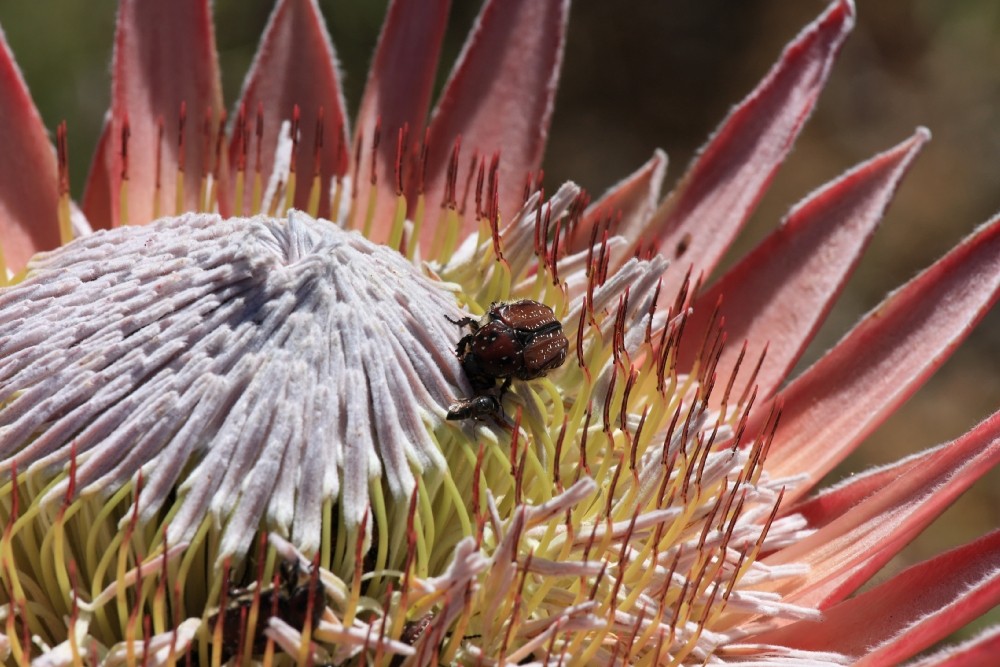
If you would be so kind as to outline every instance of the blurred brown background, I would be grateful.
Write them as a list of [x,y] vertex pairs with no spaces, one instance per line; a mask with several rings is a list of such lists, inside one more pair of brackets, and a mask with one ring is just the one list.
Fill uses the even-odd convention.
[[[799,198],[846,169],[909,136],[917,125],[928,126],[934,134],[900,191],[868,253],[808,356],[812,361],[887,292],[944,253],[1000,207],[1000,4],[993,0],[859,0],[857,22],[818,107],[731,259],[764,235]],[[545,166],[549,188],[569,178],[598,194],[642,163],[660,146],[669,153],[668,185],[681,174],[692,155],[727,112],[765,74],[785,44],[826,5],[819,0],[652,0],[627,3],[577,2],[573,9],[563,74]],[[112,0],[38,0],[31,2],[0,1],[0,21],[49,129],[68,120],[74,194],[79,196],[107,102],[115,4]],[[875,464],[888,462],[957,436],[1000,407],[1000,313],[994,311],[942,370],[830,478],[835,480]],[[1000,527],[1000,472],[983,479],[888,568],[893,571]],[[384,0],[321,1],[344,72],[348,105],[356,110],[384,8]],[[270,0],[216,0],[217,34],[227,105],[233,104],[272,4]],[[444,78],[480,3],[453,0],[455,20],[445,52]],[[997,611],[973,628],[1000,621]]]

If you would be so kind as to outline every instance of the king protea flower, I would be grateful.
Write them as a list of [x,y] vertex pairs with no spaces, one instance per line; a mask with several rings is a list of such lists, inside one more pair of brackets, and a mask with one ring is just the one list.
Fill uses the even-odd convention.
[[[930,136],[923,128],[797,203],[775,231],[713,283],[708,278],[771,181],[812,109],[855,16],[851,0],[837,0],[793,41],[761,84],[731,112],[668,197],[658,196],[666,160],[661,152],[594,202],[573,182],[545,193],[540,170],[568,18],[568,1],[487,0],[435,107],[427,114],[449,2],[396,0],[390,4],[357,118],[347,120],[332,46],[314,0],[278,0],[240,99],[225,121],[208,0],[161,3],[122,0],[118,15],[111,107],[79,208],[69,198],[64,127],[54,151],[6,46],[2,51],[0,185],[4,287],[0,303],[0,657],[15,664],[339,663],[362,664],[894,664],[911,657],[994,606],[1000,598],[1000,531],[921,563],[861,593],[854,592],[1000,457],[1000,413],[958,439],[818,492],[814,486],[937,368],[996,301],[1000,284],[1000,220],[993,220],[886,299],[816,363],[788,382],[789,372],[835,300],[913,159]],[[546,356],[501,391],[502,376],[471,379],[455,347],[493,303],[528,299],[550,307],[568,343],[565,364]],[[1000,648],[1000,633],[995,630],[920,663],[985,664]],[[464,420],[445,419],[452,405],[479,395],[501,402]],[[476,354],[501,354],[484,336]]]

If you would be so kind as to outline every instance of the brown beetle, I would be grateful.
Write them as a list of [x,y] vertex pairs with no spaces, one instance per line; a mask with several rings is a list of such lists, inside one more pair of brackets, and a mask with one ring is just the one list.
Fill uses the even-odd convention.
[[[535,379],[562,365],[567,357],[568,341],[551,308],[532,299],[505,303],[493,303],[482,320],[466,317],[451,321],[461,327],[468,326],[472,332],[459,339],[456,351],[465,372],[476,393],[474,397],[453,404],[449,410],[448,419],[482,418],[499,415],[499,400],[514,378],[525,380]],[[498,378],[504,381],[498,392],[494,391]]]
[[[315,629],[327,605],[322,586],[311,574],[305,583],[301,583],[298,565],[295,561],[282,561],[279,567],[279,587],[269,586],[261,590],[259,599],[257,628],[242,628],[252,607],[255,591],[251,589],[230,589],[227,606],[209,617],[209,627],[213,628],[222,614],[222,660],[227,660],[239,653],[241,637],[246,630],[253,632],[252,651],[256,656],[265,650],[266,638],[264,632],[269,617],[277,616],[296,629],[302,629],[308,622]],[[306,616],[311,597],[312,601],[311,616]]]

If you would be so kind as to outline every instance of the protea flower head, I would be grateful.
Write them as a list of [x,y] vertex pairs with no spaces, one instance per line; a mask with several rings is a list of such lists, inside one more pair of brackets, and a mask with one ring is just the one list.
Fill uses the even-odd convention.
[[[718,279],[708,279],[766,189],[806,120],[855,17],[851,0],[836,0],[794,39],[762,82],[729,114],[670,194],[661,200],[662,152],[594,201],[573,182],[546,193],[540,171],[569,13],[568,1],[487,0],[435,106],[428,112],[449,2],[396,0],[389,6],[358,115],[348,123],[331,43],[314,0],[278,0],[234,113],[224,118],[208,1],[157,3],[122,0],[118,15],[111,107],[79,208],[69,198],[64,128],[54,152],[6,46],[2,51],[0,194],[5,286],[0,294],[0,655],[10,664],[545,664],[893,664],[912,657],[995,605],[1000,595],[1000,531],[935,557],[858,594],[856,590],[1000,457],[1000,413],[948,443],[817,492],[816,484],[921,384],[993,305],[1000,289],[1000,220],[991,221],[884,301],[817,362],[788,382],[790,371],[835,300],[910,164],[930,135],[923,128],[797,203],[777,229]],[[1000,648],[996,630],[919,663],[985,664]]]

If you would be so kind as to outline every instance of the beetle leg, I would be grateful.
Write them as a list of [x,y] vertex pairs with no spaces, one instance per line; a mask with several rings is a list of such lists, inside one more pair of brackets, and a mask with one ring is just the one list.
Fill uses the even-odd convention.
[[469,317],[464,317],[454,320],[445,315],[445,319],[461,328],[467,326],[474,332],[479,329],[479,324],[477,319]]
[[466,355],[474,337],[473,334],[467,334],[460,339],[457,344],[455,354],[460,360]]
[[502,398],[505,393],[509,388],[512,382],[512,376],[508,376],[504,381],[500,387],[498,393],[498,400],[502,399]]
[[282,560],[279,566],[280,578],[287,594],[291,596],[298,586],[299,576],[299,569],[297,561],[293,560]]
[[495,399],[496,406],[496,410],[491,416],[495,419],[498,424],[503,425],[507,424],[507,418],[502,404],[502,400],[505,392],[511,383],[511,379],[509,376],[501,385],[500,387],[491,389],[487,392]]

